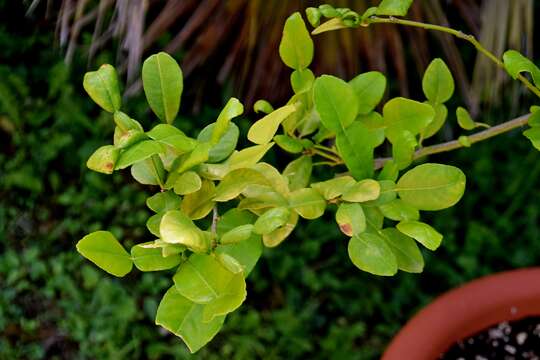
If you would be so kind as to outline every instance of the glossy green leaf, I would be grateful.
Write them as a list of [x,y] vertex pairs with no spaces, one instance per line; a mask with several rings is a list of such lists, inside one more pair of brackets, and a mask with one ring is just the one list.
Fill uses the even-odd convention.
[[160,226],[161,220],[164,214],[164,212],[160,213],[155,214],[148,218],[146,225],[147,228],[150,232],[151,233],[157,237],[160,237]]
[[328,75],[323,75],[315,80],[314,87],[314,102],[321,121],[324,126],[335,133],[339,133],[351,125],[358,113],[358,99],[352,86],[346,82],[336,77]]
[[375,71],[371,71],[359,75],[349,81],[349,82],[357,96],[358,104],[358,110],[359,114],[367,114],[373,110],[381,100],[384,94],[386,87],[386,78],[382,73]]
[[120,150],[111,145],[106,145],[97,149],[90,157],[87,161],[86,166],[90,169],[94,171],[106,174],[112,174],[118,159]]
[[347,203],[343,203],[339,205],[335,218],[338,225],[342,233],[350,237],[357,235],[365,231],[366,227],[366,220],[364,212],[361,205],[356,203],[349,204]]
[[318,26],[320,22],[321,14],[320,10],[314,7],[309,7],[305,10],[308,21],[313,27],[317,27]]
[[289,189],[292,191],[304,188],[309,184],[313,167],[312,162],[312,158],[309,156],[301,156],[287,165],[282,174],[287,177],[289,181]]
[[299,12],[295,12],[287,19],[284,26],[283,33],[279,47],[279,53],[282,60],[288,67],[298,70],[307,68],[313,59],[314,47],[313,42],[307,30],[304,22]]
[[395,199],[387,203],[380,205],[379,208],[382,213],[386,218],[397,221],[412,220],[419,220],[419,210],[399,199]]
[[530,110],[532,114],[531,115],[528,119],[528,125],[532,127],[539,127],[540,125],[540,107],[538,106],[531,106]]
[[351,238],[348,244],[348,253],[351,260],[355,266],[362,270],[375,275],[386,276],[391,276],[397,273],[398,268],[397,259],[389,246],[381,236],[373,233],[364,232]]
[[503,58],[504,66],[507,71],[512,77],[512,78],[517,79],[518,75],[522,72],[529,72],[531,75],[536,86],[536,87],[540,87],[540,70],[532,61],[525,57],[517,51],[513,50],[509,50],[503,54]]
[[254,233],[262,235],[271,233],[273,231],[286,224],[289,218],[290,214],[290,209],[283,207],[278,207],[269,210],[262,214],[256,221],[253,229]]
[[104,64],[96,71],[88,72],[84,75],[83,86],[85,90],[96,104],[97,104],[106,111],[112,113],[120,109],[121,103],[121,97],[119,89],[118,78],[115,68],[108,64]]
[[179,175],[175,183],[174,188],[174,193],[181,195],[185,195],[193,193],[201,189],[202,181],[200,177],[196,172],[192,171],[188,171]]
[[140,162],[135,163],[131,168],[131,174],[139,183],[147,185],[158,185],[162,184],[165,176],[165,171],[162,162],[159,157],[155,155],[150,158]]
[[[208,163],[217,163],[222,161],[231,155],[231,154],[236,148],[239,136],[239,128],[233,123],[229,123],[226,131],[222,134],[217,143],[210,148],[208,159]],[[204,128],[199,134],[197,140],[203,142],[211,141],[216,124],[214,123]]]
[[540,127],[535,127],[527,130],[523,132],[523,135],[529,139],[534,147],[538,150],[540,151]]
[[311,187],[318,191],[326,200],[334,199],[342,195],[345,190],[354,184],[355,184],[355,180],[349,176],[341,176],[333,179],[322,182],[314,183],[311,184]]
[[380,173],[379,172],[378,180],[387,180],[395,182],[398,178],[399,174],[399,170],[397,165],[396,164],[393,160],[388,160],[390,161],[386,161]]
[[204,252],[208,250],[209,246],[209,240],[205,233],[196,226],[189,217],[182,212],[177,210],[172,210],[166,212],[163,216],[160,225],[160,238],[167,243],[184,245],[194,252]]
[[263,175],[268,181],[270,187],[279,193],[285,195],[289,193],[289,181],[285,174],[281,174],[276,168],[269,164],[264,162],[260,162],[250,167]]
[[178,336],[186,343],[191,353],[195,353],[212,339],[219,331],[224,321],[225,316],[218,317],[209,322],[204,322],[203,317],[204,305],[194,303],[180,294],[174,285],[168,290],[158,306],[156,317],[156,324],[161,326]]
[[159,124],[146,134],[151,138],[161,143],[172,147],[176,152],[179,155],[192,151],[196,147],[197,143],[194,139],[187,137],[182,131],[175,127],[171,125],[167,124]]
[[[248,276],[261,256],[263,248],[262,241],[260,236],[253,233],[248,239],[234,244],[221,244],[217,246],[216,251],[217,254],[226,254],[235,258],[243,267],[245,276]],[[221,216],[217,224],[217,230],[218,236],[222,237],[231,230],[241,226],[252,224],[256,221],[256,216],[250,212],[237,209],[231,209]]]
[[256,114],[257,113],[261,113],[268,114],[274,111],[274,109],[272,105],[267,101],[262,99],[259,99],[254,103],[253,108]]
[[375,200],[379,197],[381,189],[379,182],[371,179],[364,179],[352,185],[346,189],[342,196],[343,200],[351,202],[366,202],[371,200]]
[[393,138],[392,151],[392,155],[393,159],[399,170],[405,169],[412,163],[416,147],[418,143],[415,136],[410,132],[405,130],[399,135],[401,136]]
[[265,144],[270,142],[274,136],[278,128],[282,121],[283,121],[297,109],[294,105],[287,105],[282,107],[275,110],[261,119],[255,122],[250,128],[247,135],[249,140],[254,143],[259,144]]
[[225,290],[214,300],[206,305],[203,312],[203,321],[208,322],[227,314],[237,309],[244,301],[247,295],[244,274],[240,272],[233,275]]
[[131,256],[136,267],[141,271],[159,271],[173,268],[181,263],[181,255],[174,255],[166,257],[163,257],[161,248],[144,247],[153,243],[151,242],[145,243],[136,245],[131,248]]
[[421,253],[413,239],[405,235],[394,228],[388,228],[383,230],[379,233],[383,238],[394,254],[398,267],[400,270],[412,273],[418,273],[422,272],[424,265],[424,261]]
[[268,144],[258,145],[250,147],[245,148],[238,152],[233,153],[229,159],[229,163],[231,167],[236,168],[248,167],[253,165],[260,161],[266,153],[273,145],[273,142]]
[[151,56],[144,61],[142,68],[142,78],[144,91],[150,107],[160,120],[169,124],[173,122],[178,112],[183,88],[183,77],[182,72],[178,64],[171,56],[163,52]]
[[79,241],[76,246],[78,252],[103,270],[117,277],[123,277],[132,270],[133,263],[129,254],[112,234],[107,231],[96,231],[85,236]]
[[460,127],[466,130],[470,130],[474,129],[477,125],[471,117],[468,111],[462,107],[458,107],[456,111],[457,120]]
[[436,58],[430,63],[423,76],[422,87],[427,99],[434,104],[441,104],[449,100],[453,94],[455,86],[452,75],[449,69],[442,59]]
[[113,115],[113,118],[116,125],[124,132],[126,132],[130,130],[137,130],[143,132],[144,130],[141,124],[137,121],[131,118],[126,114],[120,111],[115,111]]
[[179,209],[181,202],[181,198],[177,195],[170,191],[163,191],[165,192],[160,192],[146,199],[146,203],[147,207],[156,213],[158,213],[170,210]]
[[374,147],[377,145],[378,133],[382,134],[384,130],[370,130],[361,122],[355,121],[344,131],[338,133],[336,137],[336,144],[338,151],[354,178],[358,180],[373,177],[373,169]]
[[[161,256],[165,258],[170,257],[175,257],[180,254],[181,254],[186,250],[185,246],[177,244],[171,244],[167,243],[160,239],[156,239],[156,240],[142,244],[138,244],[142,247],[146,249],[159,249]],[[158,232],[158,237],[159,235],[159,230]],[[144,258],[143,261],[144,263]]]
[[[241,115],[244,111],[244,107],[239,100],[235,98],[231,98],[227,103],[220,113],[214,127],[210,138],[202,141],[210,141],[213,145],[220,144],[222,137],[226,136],[231,130],[231,120],[236,117]],[[238,137],[236,136],[235,144]],[[222,148],[225,145],[221,144]]]
[[386,135],[392,143],[402,136],[403,131],[409,131],[412,135],[416,135],[423,131],[434,118],[435,114],[435,110],[428,104],[421,103],[413,100],[398,97],[390,100],[385,105],[383,109],[383,116],[384,122],[387,127],[386,131]]
[[416,221],[402,221],[396,226],[399,231],[406,235],[411,237],[423,245],[430,250],[436,250],[440,245],[442,241],[443,237],[442,235],[429,225],[422,222]]
[[278,146],[284,150],[291,153],[295,154],[300,153],[302,152],[304,148],[302,143],[301,140],[287,136],[288,135],[276,135],[273,139]]
[[120,149],[124,149],[144,140],[148,139],[148,136],[143,132],[139,130],[133,130],[123,131],[117,126],[115,129],[113,139],[114,139],[113,143],[116,147]]
[[408,10],[411,5],[413,0],[382,0],[378,6],[375,12],[376,15],[400,16],[404,16],[407,14]]
[[432,121],[426,126],[424,130],[421,131],[422,137],[424,139],[431,137],[437,133],[442,127],[446,121],[448,112],[447,107],[443,104],[436,104],[432,106],[435,111],[435,115]]
[[185,195],[182,202],[181,207],[182,211],[191,219],[196,220],[206,217],[212,210],[215,205],[213,198],[215,194],[216,188],[213,181],[204,179],[202,181],[200,189],[195,192]]
[[292,232],[296,226],[299,218],[297,213],[291,210],[289,217],[287,221],[284,225],[269,233],[262,236],[264,245],[268,247],[273,247],[277,246],[285,240]]
[[323,215],[326,207],[326,201],[319,192],[314,189],[310,188],[305,188],[303,189],[299,189],[290,193],[289,198],[289,204],[292,209],[299,214],[302,218],[309,219],[314,219],[318,218]]
[[312,87],[315,80],[315,77],[313,73],[310,69],[303,69],[301,70],[296,70],[291,73],[290,81],[294,92],[297,94],[302,92],[309,91]]
[[393,181],[387,180],[378,181],[380,188],[379,196],[377,199],[365,202],[363,205],[370,206],[380,206],[389,202],[393,201],[397,196],[395,189],[396,185]]
[[229,172],[219,184],[216,189],[214,200],[219,202],[228,201],[235,198],[248,186],[252,184],[270,185],[265,177],[260,172],[247,168],[245,169],[239,169]]
[[211,145],[208,141],[203,143],[198,143],[195,147],[190,153],[186,154],[182,157],[181,162],[177,170],[178,173],[181,173],[207,161],[208,162]]
[[366,221],[366,232],[377,234],[379,230],[381,230],[384,223],[384,216],[380,211],[378,207],[372,206],[362,206],[365,215]]
[[227,232],[221,237],[220,242],[222,244],[235,244],[242,241],[249,239],[251,237],[253,230],[253,224],[245,224],[232,229]]
[[464,192],[466,180],[465,176],[461,170],[455,167],[446,165],[430,163],[426,163],[415,167],[407,172],[399,179],[396,189],[400,197],[403,201],[420,210],[441,210],[455,205],[461,198]]
[[164,149],[161,144],[155,141],[151,140],[145,140],[134,145],[129,148],[121,153],[115,166],[115,170],[123,169],[138,162],[142,161],[151,157],[164,151]]

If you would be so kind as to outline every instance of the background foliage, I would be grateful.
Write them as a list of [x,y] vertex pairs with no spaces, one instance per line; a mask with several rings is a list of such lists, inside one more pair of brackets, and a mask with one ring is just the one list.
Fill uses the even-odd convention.
[[[81,84],[84,60],[75,57],[71,72],[62,65],[61,54],[52,46],[54,34],[50,25],[23,18],[23,7],[0,0],[0,141],[0,358],[58,359],[188,358],[188,351],[179,339],[158,330],[152,323],[161,293],[171,285],[169,274],[133,274],[121,282],[96,269],[75,252],[74,245],[86,232],[106,228],[135,242],[146,235],[144,220],[148,216],[144,196],[133,182],[127,182],[117,173],[112,178],[89,171],[83,166],[89,154],[110,136],[111,126],[84,95]],[[252,359],[254,354],[264,359],[297,358],[377,358],[393,335],[417,309],[445,290],[479,276],[502,270],[538,264],[540,259],[540,192],[540,155],[518,131],[447,155],[431,158],[461,167],[468,177],[467,191],[461,202],[451,209],[433,214],[429,221],[446,236],[437,253],[424,252],[426,267],[422,275],[400,273],[392,278],[380,278],[358,271],[348,260],[345,243],[337,244],[335,239],[344,239],[330,217],[304,224],[279,248],[267,251],[248,280],[249,296],[244,306],[230,317],[216,339],[194,357],[204,359]],[[215,119],[216,110],[205,108],[197,118],[182,119],[178,123],[188,134]],[[130,104],[137,115],[139,101],[134,98]],[[509,104],[503,104],[501,113],[509,117]],[[493,112],[483,114],[494,123],[497,119]],[[147,121],[143,112],[137,118]],[[452,127],[445,131],[451,137]]]

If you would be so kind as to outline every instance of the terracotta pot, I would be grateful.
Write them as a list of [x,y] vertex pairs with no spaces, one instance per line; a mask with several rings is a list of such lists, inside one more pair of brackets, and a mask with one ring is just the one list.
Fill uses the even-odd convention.
[[474,334],[500,322],[516,320],[533,315],[540,315],[540,268],[530,268],[496,274],[476,280],[445,293],[414,316],[397,335],[392,341],[381,360],[432,360],[436,359],[458,341]]

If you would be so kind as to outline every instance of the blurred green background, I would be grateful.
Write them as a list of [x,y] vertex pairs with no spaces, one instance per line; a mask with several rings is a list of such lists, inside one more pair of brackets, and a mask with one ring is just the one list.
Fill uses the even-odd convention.
[[[468,177],[467,193],[456,207],[425,216],[445,237],[442,247],[434,253],[424,252],[426,264],[423,275],[400,273],[392,278],[375,277],[357,270],[348,259],[345,241],[328,213],[322,220],[302,223],[292,237],[276,249],[266,250],[248,281],[248,297],[242,308],[229,316],[224,327],[214,340],[193,357],[180,340],[154,325],[153,320],[160,297],[171,284],[170,274],[134,272],[120,281],[95,268],[75,251],[75,244],[85,233],[106,228],[120,235],[127,247],[147,239],[145,191],[125,174],[107,176],[91,172],[83,164],[94,149],[107,142],[113,131],[110,119],[85,96],[81,83],[88,59],[76,51],[69,69],[64,65],[63,54],[56,44],[54,23],[40,16],[24,17],[28,4],[0,0],[0,359],[254,359],[377,359],[391,338],[416,311],[442,292],[481,275],[540,264],[540,155],[518,131],[466,149],[429,158],[461,167]],[[214,120],[224,99],[235,92],[225,85],[211,94],[208,106],[201,106],[196,114],[190,111],[194,95],[183,102],[186,112],[175,123],[189,134]],[[527,111],[527,100],[514,96],[497,104],[483,105],[482,120],[493,124]],[[147,128],[152,122],[140,96],[131,97],[127,107]],[[113,50],[103,50],[91,64],[114,60]],[[461,53],[466,64],[475,55],[461,44]],[[449,125],[442,136],[456,138],[457,128]],[[391,83],[391,96],[397,95],[399,84]],[[253,114],[240,121],[245,131]],[[452,100],[456,106],[467,102],[457,96]],[[82,43],[89,42],[89,34],[81,34]],[[441,56],[435,48],[429,56]],[[418,84],[411,86],[412,97]]]

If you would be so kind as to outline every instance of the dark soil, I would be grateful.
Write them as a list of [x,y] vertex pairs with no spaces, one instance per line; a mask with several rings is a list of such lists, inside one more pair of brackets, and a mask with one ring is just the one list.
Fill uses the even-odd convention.
[[482,331],[453,345],[447,352],[441,355],[439,359],[448,360],[489,360],[493,359],[502,360],[519,360],[523,359],[532,360],[540,360],[540,317],[529,317],[524,319],[511,322],[504,322]]

